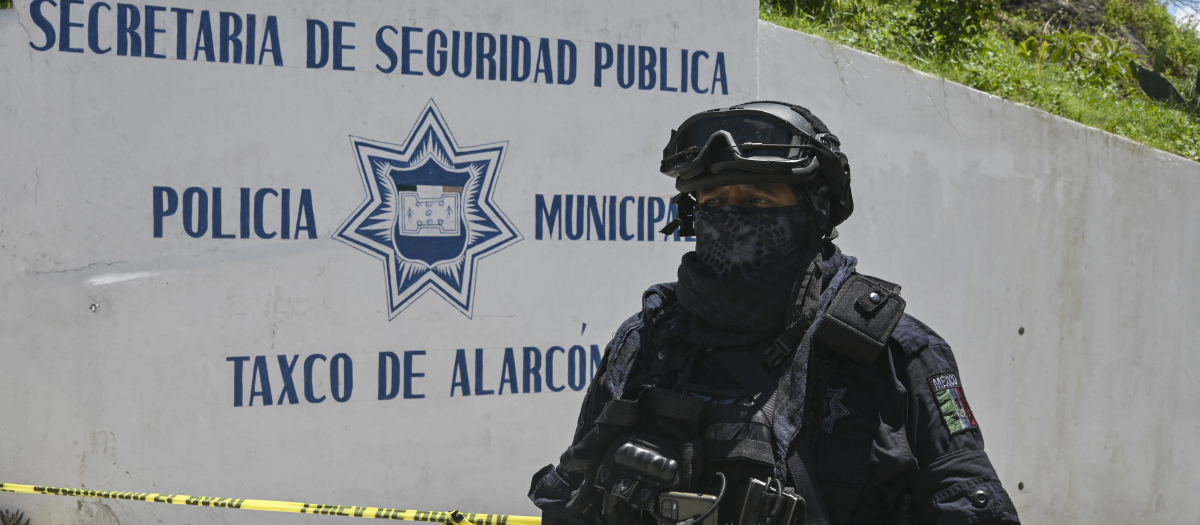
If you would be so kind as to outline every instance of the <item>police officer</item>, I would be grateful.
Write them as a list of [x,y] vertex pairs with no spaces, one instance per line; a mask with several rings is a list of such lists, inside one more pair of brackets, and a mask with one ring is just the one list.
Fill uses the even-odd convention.
[[610,343],[581,409],[573,442],[559,460],[534,474],[529,496],[542,510],[544,524],[793,525],[804,523],[859,524],[1016,524],[1019,519],[987,456],[950,347],[933,330],[905,313],[899,285],[855,272],[856,260],[835,247],[836,227],[853,212],[849,165],[837,138],[807,108],[779,102],[757,102],[695,114],[673,131],[659,170],[675,179],[679,217],[663,231],[696,236],[696,250],[683,255],[676,283],[658,284],[645,292],[641,311],[623,323]]

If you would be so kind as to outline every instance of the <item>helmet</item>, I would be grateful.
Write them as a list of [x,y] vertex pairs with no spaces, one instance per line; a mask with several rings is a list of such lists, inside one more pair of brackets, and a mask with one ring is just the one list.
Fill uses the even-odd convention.
[[660,172],[675,179],[681,215],[689,193],[702,189],[733,184],[762,183],[786,183],[799,187],[826,186],[830,205],[830,227],[838,225],[852,214],[853,202],[850,186],[850,169],[847,158],[840,150],[840,142],[817,117],[803,107],[780,102],[762,101],[715,109],[693,115],[675,130],[663,152]]

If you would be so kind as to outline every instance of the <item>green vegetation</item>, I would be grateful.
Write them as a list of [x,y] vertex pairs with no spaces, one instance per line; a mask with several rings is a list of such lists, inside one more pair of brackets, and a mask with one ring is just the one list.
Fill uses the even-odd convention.
[[0,9],[8,9],[12,8],[12,1],[10,0],[0,0]]
[[[23,514],[19,511],[10,512],[8,511],[0,511],[0,524],[5,525],[29,525],[29,520],[23,516]],[[25,521],[22,523],[22,518]]]
[[[765,21],[818,36],[906,64],[910,67],[1198,161],[1200,157],[1200,86],[1200,35],[1191,27],[1177,23],[1156,0],[1006,0],[1003,7],[990,0],[760,0],[760,16]],[[1178,98],[1154,92],[1169,89],[1146,73],[1157,73]]]
[[1190,94],[1185,95],[1167,78],[1162,74],[1166,57],[1165,48],[1159,48],[1154,56],[1153,69],[1148,69],[1135,63],[1132,66],[1136,72],[1138,81],[1146,95],[1154,100],[1171,105],[1200,117],[1200,68],[1197,69],[1197,75]]

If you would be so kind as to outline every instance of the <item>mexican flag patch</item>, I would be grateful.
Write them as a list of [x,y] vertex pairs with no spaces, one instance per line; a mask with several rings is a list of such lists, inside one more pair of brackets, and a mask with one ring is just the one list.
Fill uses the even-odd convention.
[[952,372],[946,372],[929,377],[928,381],[943,419],[952,435],[964,432],[978,427],[962,389],[957,375]]

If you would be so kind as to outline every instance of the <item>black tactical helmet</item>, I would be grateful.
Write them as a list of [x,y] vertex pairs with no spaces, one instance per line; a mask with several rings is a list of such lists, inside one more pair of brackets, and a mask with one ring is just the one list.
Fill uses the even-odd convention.
[[[733,184],[762,183],[787,183],[797,187],[826,186],[828,190],[830,228],[842,223],[854,211],[850,183],[850,169],[847,158],[839,149],[840,142],[819,119],[804,107],[780,102],[761,101],[710,110],[692,116],[675,130],[663,152],[660,172],[676,179],[676,189],[682,193],[676,200],[681,205],[680,216],[685,216],[683,197],[697,190]],[[685,221],[681,225],[687,234],[690,225]]]

